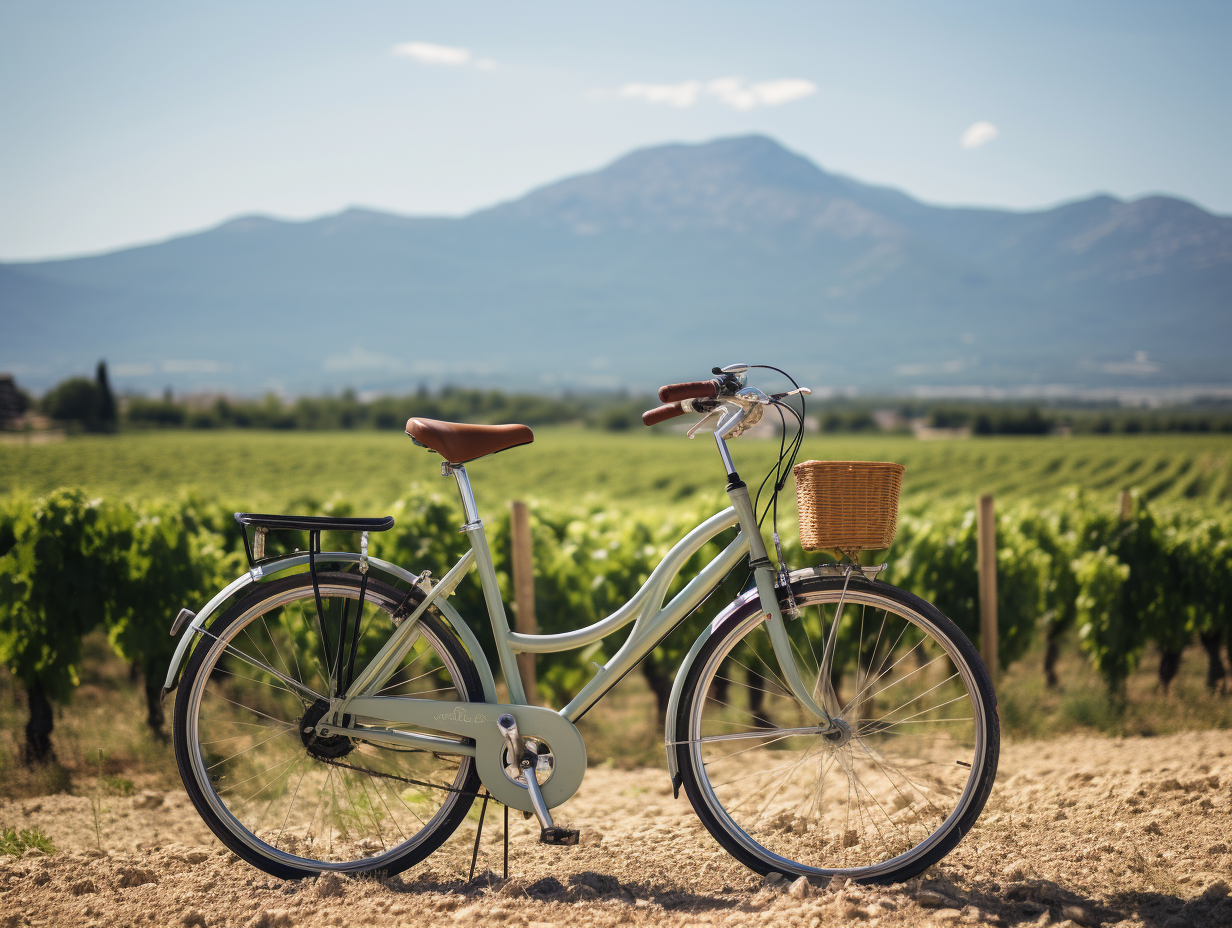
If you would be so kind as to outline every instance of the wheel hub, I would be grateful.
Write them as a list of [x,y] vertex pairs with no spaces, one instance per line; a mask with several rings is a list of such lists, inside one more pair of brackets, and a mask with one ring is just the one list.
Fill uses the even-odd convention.
[[841,747],[849,742],[852,737],[852,733],[850,725],[842,718],[835,717],[830,720],[834,726],[830,731],[823,733],[822,737],[831,743],[832,747],[836,748]]
[[343,735],[322,736],[316,733],[316,727],[329,708],[329,702],[323,699],[319,699],[308,708],[298,722],[301,739],[309,754],[315,757],[332,760],[346,756],[354,749],[355,744],[351,739]]

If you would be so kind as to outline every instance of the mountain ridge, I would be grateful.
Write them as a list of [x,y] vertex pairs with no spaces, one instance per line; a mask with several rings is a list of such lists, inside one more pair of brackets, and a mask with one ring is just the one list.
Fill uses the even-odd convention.
[[[105,355],[127,370],[210,351],[223,375],[164,373],[181,388],[320,390],[348,386],[382,390],[419,381],[481,380],[552,389],[639,387],[748,352],[789,357],[812,379],[899,391],[921,382],[1104,382],[1096,372],[1147,349],[1155,358],[1133,381],[1231,380],[1232,221],[1180,199],[1152,195],[1127,202],[1104,194],[1038,211],[931,206],[896,190],[833,174],[762,135],[638,149],[600,169],[541,186],[518,198],[459,217],[405,216],[359,207],[301,222],[253,214],[165,241],[94,256],[0,265],[0,316],[14,336],[0,363],[36,386]],[[415,360],[388,350],[398,339],[427,337],[435,355]],[[244,344],[266,342],[263,358],[234,352],[233,328]],[[339,319],[360,325],[334,334]],[[142,374],[120,384],[140,390]],[[463,345],[458,326],[474,336]]]

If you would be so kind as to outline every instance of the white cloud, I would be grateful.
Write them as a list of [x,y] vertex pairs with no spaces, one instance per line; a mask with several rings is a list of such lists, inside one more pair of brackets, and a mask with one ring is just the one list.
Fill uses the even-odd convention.
[[999,134],[995,125],[986,121],[978,121],[965,130],[960,139],[960,145],[965,149],[972,149],[977,148],[995,139]]
[[691,107],[697,103],[703,86],[700,81],[692,80],[676,84],[627,83],[617,90],[617,96],[628,99],[639,99],[651,104],[672,106],[679,108]]
[[740,111],[746,111],[759,106],[779,106],[812,95],[818,89],[813,82],[803,79],[783,79],[756,83],[746,86],[742,78],[726,77],[708,81],[706,88],[707,94],[723,104]]
[[455,67],[473,67],[479,70],[489,71],[497,69],[497,63],[489,58],[476,59],[470,49],[417,41],[395,44],[389,52],[396,57],[408,57],[422,64]]
[[739,111],[745,111],[762,106],[779,106],[811,95],[817,91],[817,86],[811,81],[803,79],[783,79],[747,84],[741,77],[724,77],[706,81],[690,80],[675,84],[627,83],[616,91],[617,97],[639,100],[650,104],[686,108],[691,107],[708,98]]

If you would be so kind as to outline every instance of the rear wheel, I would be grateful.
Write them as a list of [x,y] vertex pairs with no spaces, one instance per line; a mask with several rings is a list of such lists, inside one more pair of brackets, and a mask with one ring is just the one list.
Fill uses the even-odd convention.
[[[792,587],[802,616],[785,620],[799,674],[820,705],[835,707],[838,729],[822,735],[817,721],[788,690],[774,656],[759,603],[755,599],[716,630],[698,654],[687,677],[677,717],[677,760],[687,795],[709,832],[734,856],[756,871],[823,877],[840,873],[862,882],[903,882],[946,855],[972,826],[984,806],[995,777],[999,750],[999,724],[991,679],[973,646],[957,627],[929,603],[887,584],[852,579],[844,594],[842,578],[806,580]],[[843,602],[829,674],[822,672],[826,643],[841,598]]]
[[[307,877],[325,871],[397,873],[428,856],[450,835],[465,816],[480,785],[473,758],[386,746],[338,735],[322,738],[306,732],[322,716],[333,688],[341,626],[357,629],[355,669],[357,673],[390,637],[393,614],[406,594],[380,581],[370,579],[359,609],[360,577],[344,573],[318,573],[322,623],[318,623],[317,600],[309,574],[301,574],[263,584],[210,625],[187,665],[176,699],[174,743],[181,778],[199,813],[222,842],[243,859],[279,878]],[[380,694],[464,702],[484,700],[476,667],[452,631],[430,610],[420,618],[413,642]]]

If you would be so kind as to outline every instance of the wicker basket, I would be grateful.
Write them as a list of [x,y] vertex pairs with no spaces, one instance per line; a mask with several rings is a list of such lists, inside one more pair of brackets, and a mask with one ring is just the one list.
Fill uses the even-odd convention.
[[834,550],[845,551],[878,550],[888,548],[896,534],[898,505],[904,465],[885,462],[830,461],[805,461],[795,467],[801,543],[805,550]]

